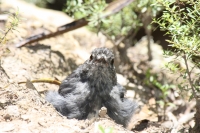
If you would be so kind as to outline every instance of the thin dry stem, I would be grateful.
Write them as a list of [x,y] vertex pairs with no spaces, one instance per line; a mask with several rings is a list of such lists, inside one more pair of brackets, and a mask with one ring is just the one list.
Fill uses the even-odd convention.
[[186,67],[186,71],[188,75],[189,84],[190,84],[193,94],[196,100],[197,100],[197,96],[195,92],[195,91],[191,77],[191,71],[189,69],[187,61],[186,55],[185,52],[183,57]]

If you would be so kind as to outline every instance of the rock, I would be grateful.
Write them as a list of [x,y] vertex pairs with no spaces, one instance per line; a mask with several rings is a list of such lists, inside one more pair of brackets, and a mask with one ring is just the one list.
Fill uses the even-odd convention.
[[11,116],[19,116],[20,112],[19,114],[19,110],[18,106],[14,105],[10,105],[12,106],[8,106],[6,110],[7,114]]

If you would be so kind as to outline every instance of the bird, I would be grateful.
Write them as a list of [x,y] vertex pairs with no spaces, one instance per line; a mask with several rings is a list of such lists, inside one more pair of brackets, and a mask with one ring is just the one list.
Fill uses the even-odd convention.
[[126,127],[134,113],[138,107],[137,103],[125,97],[126,89],[117,82],[117,78],[114,63],[114,56],[113,51],[104,47],[100,47],[102,48],[97,48],[92,51],[90,56],[88,60],[87,60],[62,81],[59,87],[58,91],[49,91],[46,95],[46,100],[54,106],[58,112],[60,112],[63,116],[67,116],[68,119],[72,119],[74,118],[80,120],[88,119],[97,118],[100,109],[105,106],[107,109],[107,113],[109,117],[113,119],[116,123],[120,124]]

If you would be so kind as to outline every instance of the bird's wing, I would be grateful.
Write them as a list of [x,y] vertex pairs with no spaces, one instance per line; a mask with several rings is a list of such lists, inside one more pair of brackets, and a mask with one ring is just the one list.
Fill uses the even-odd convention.
[[58,91],[60,95],[64,96],[65,98],[65,95],[69,94],[67,93],[72,93],[72,92],[74,93],[78,91],[77,88],[80,88],[81,90],[81,87],[84,92],[84,88],[87,87],[88,83],[87,84],[87,80],[83,79],[88,77],[84,76],[81,75],[83,75],[86,68],[84,67],[87,67],[83,64],[84,65],[80,65],[77,69],[73,71],[73,73],[68,76],[65,80],[63,80],[60,86]]
[[108,115],[114,120],[117,122],[115,123],[123,124],[121,125],[127,126],[127,125],[131,118],[133,114],[136,110],[138,106],[136,102],[130,100],[121,96],[123,94],[124,96],[125,90],[121,85],[117,84],[118,85],[114,86],[112,90],[109,95],[110,95],[110,98],[104,103],[108,111]]
[[88,115],[88,111],[87,111],[89,104],[88,100],[87,100],[90,94],[90,92],[88,82],[82,79],[81,74],[82,74],[83,66],[79,66],[79,68],[78,68],[62,82],[58,91],[59,92],[51,92],[47,93],[46,99],[51,103],[52,103],[55,108],[62,114],[70,118],[84,119]]

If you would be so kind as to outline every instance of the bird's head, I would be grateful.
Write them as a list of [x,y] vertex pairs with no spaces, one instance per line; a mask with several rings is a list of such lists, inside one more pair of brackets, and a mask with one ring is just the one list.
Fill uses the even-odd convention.
[[92,51],[90,58],[88,61],[89,63],[94,65],[98,67],[106,67],[115,69],[114,68],[114,55],[112,51],[110,49],[106,48],[102,47],[104,48],[97,48]]

